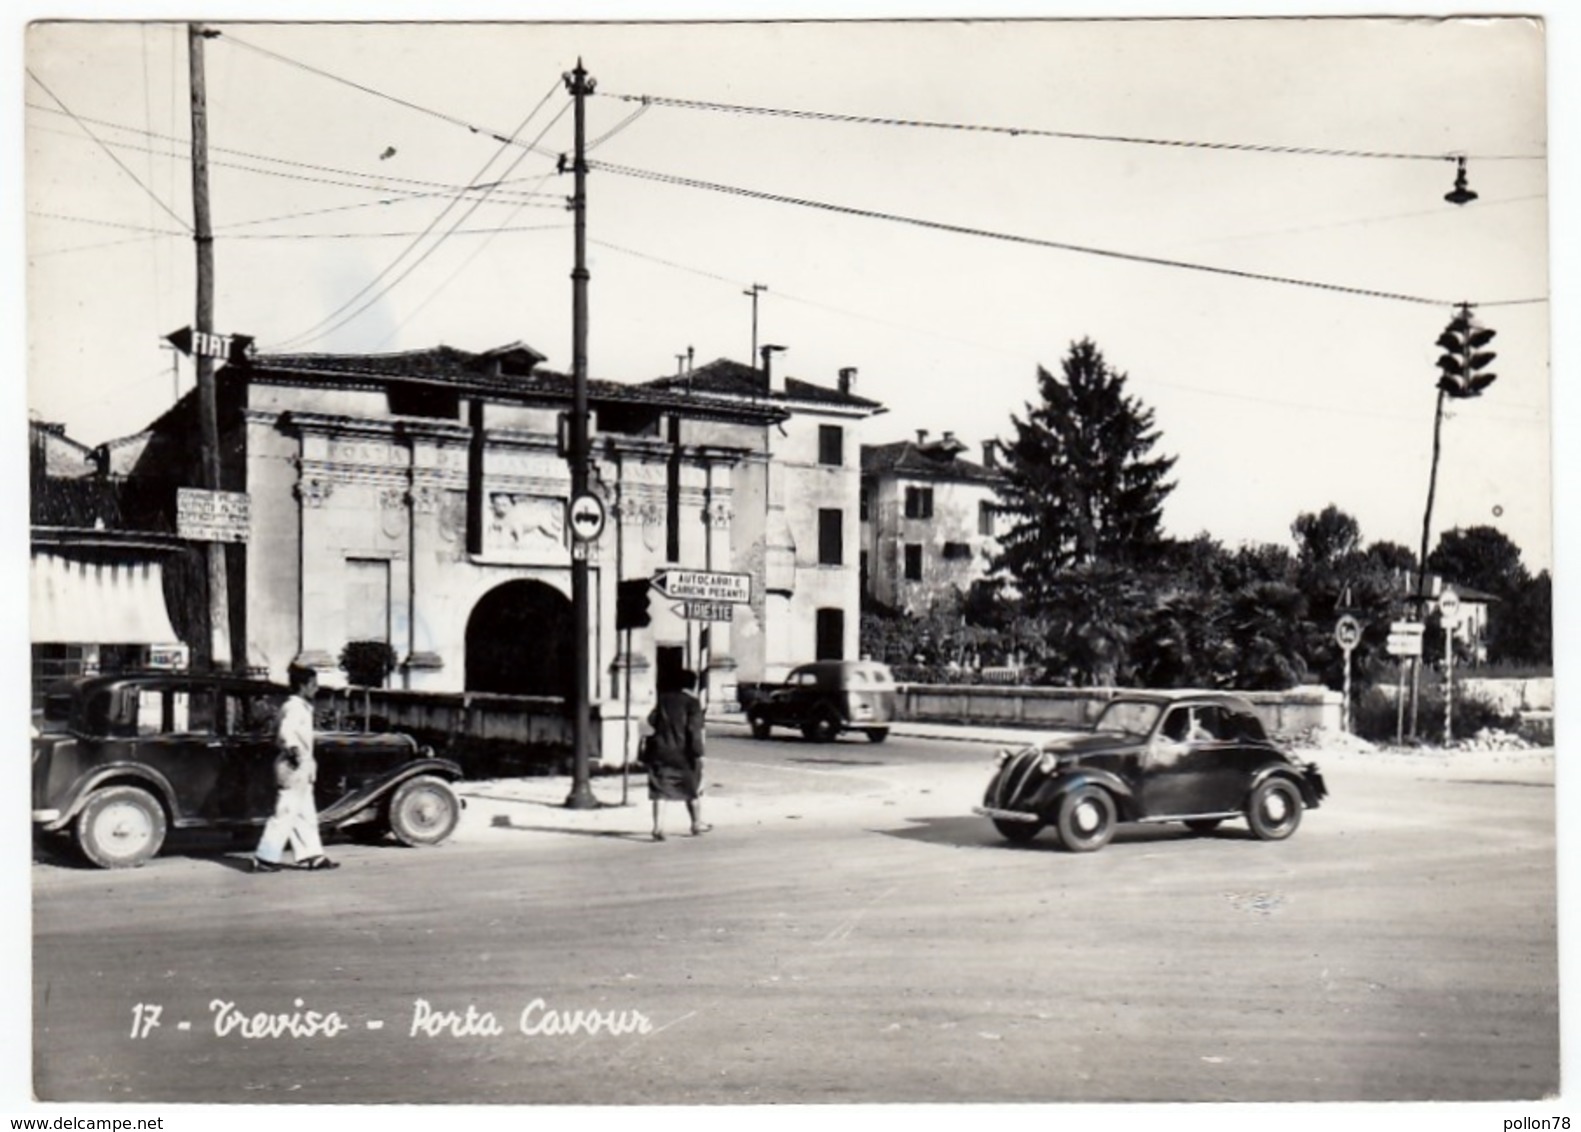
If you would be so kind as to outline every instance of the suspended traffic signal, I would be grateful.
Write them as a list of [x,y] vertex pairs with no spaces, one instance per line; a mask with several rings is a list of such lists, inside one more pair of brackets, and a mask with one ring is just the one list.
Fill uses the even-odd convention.
[[1463,304],[1437,341],[1437,345],[1444,350],[1437,363],[1441,371],[1438,388],[1451,397],[1466,398],[1477,396],[1496,379],[1496,375],[1486,371],[1486,367],[1496,357],[1495,353],[1483,349],[1495,336],[1495,330],[1478,326],[1472,319],[1470,304]]
[[619,581],[617,591],[616,616],[616,629],[621,630],[641,628],[650,625],[650,580],[645,577]]

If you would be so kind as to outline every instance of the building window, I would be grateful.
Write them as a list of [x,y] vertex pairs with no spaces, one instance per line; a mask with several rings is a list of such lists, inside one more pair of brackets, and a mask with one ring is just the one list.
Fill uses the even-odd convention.
[[992,537],[995,533],[995,525],[996,511],[994,503],[985,500],[979,502],[978,514],[980,535]]
[[868,582],[869,572],[869,556],[867,550],[861,550],[859,554],[859,593],[867,595],[869,588]]
[[816,611],[816,660],[844,660],[844,637],[845,615],[843,610],[838,608],[821,608]]
[[843,565],[843,511],[839,509],[819,509],[819,565]]
[[868,522],[870,517],[870,508],[869,493],[865,488],[859,493],[859,520],[862,522]]
[[907,487],[905,495],[905,518],[910,519],[931,519],[933,515],[933,488]]
[[922,544],[909,543],[904,545],[904,578],[908,581],[922,581]]
[[823,465],[843,466],[843,428],[835,425],[819,425],[819,463]]
[[943,544],[942,553],[943,558],[954,561],[971,559],[971,549],[968,544],[960,542],[947,542]]

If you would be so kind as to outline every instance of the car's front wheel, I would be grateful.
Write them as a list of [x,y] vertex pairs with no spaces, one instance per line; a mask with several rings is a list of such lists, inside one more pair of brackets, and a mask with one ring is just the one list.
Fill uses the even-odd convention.
[[1303,811],[1303,800],[1297,787],[1286,778],[1274,777],[1264,781],[1254,789],[1247,805],[1248,823],[1254,835],[1261,840],[1282,840],[1292,835],[1300,825]]
[[409,780],[397,788],[390,800],[388,814],[389,829],[406,846],[426,846],[438,844],[450,836],[459,821],[460,802],[449,784],[436,776],[420,776]]
[[1013,843],[1021,844],[1029,842],[1036,837],[1043,827],[1043,823],[1032,821],[1024,822],[999,819],[995,818],[993,824],[997,831],[1007,840]]
[[1098,786],[1088,785],[1076,788],[1065,795],[1061,800],[1058,812],[1057,827],[1060,839],[1067,849],[1076,852],[1088,852],[1102,848],[1113,836],[1117,819],[1115,804],[1108,792]]
[[133,786],[113,786],[94,791],[77,818],[74,829],[76,843],[83,854],[91,863],[101,868],[127,868],[140,866],[157,854],[166,836],[166,818],[160,803],[147,790]]

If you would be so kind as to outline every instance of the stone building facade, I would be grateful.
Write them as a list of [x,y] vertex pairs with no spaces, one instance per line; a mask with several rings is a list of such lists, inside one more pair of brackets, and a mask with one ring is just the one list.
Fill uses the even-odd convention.
[[[571,688],[571,541],[566,526],[571,474],[562,449],[573,390],[568,376],[542,369],[543,355],[516,344],[480,354],[443,347],[399,354],[264,356],[219,373],[225,487],[249,496],[251,529],[247,546],[232,551],[233,637],[246,667],[279,678],[293,660],[311,664],[336,683],[342,650],[352,641],[385,641],[394,656],[393,688],[560,697]],[[660,670],[685,667],[701,672],[712,704],[732,702],[738,680],[771,678],[811,655],[821,610],[838,609],[844,655],[856,655],[857,571],[807,561],[807,506],[839,502],[846,547],[856,543],[857,468],[795,467],[817,425],[800,417],[855,423],[878,408],[827,390],[803,403],[767,389],[712,389],[709,376],[753,370],[722,362],[682,389],[667,378],[641,384],[590,382],[591,488],[604,502],[608,521],[590,549],[592,698],[601,708],[606,752],[617,746],[628,676],[634,705],[650,703]],[[617,583],[669,568],[750,574],[752,597],[726,622],[689,622],[655,591],[650,625],[632,632],[629,655],[615,621]],[[189,398],[153,425],[137,472],[192,482],[195,415]],[[814,630],[794,624],[810,615]]]

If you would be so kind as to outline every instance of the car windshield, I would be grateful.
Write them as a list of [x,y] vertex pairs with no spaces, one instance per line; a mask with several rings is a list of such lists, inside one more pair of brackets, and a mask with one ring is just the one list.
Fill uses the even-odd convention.
[[1146,735],[1151,732],[1161,712],[1161,705],[1155,702],[1139,700],[1113,700],[1106,705],[1095,725],[1095,730],[1118,732],[1140,735]]

